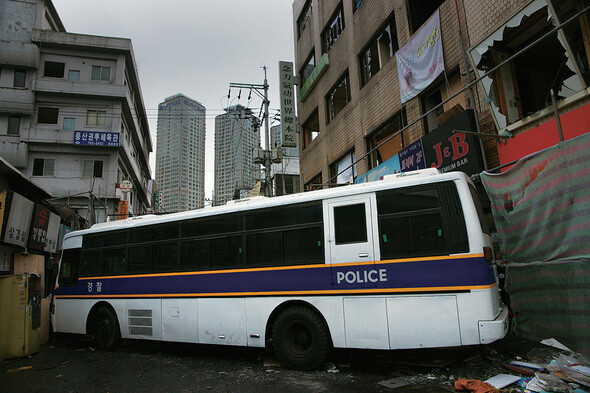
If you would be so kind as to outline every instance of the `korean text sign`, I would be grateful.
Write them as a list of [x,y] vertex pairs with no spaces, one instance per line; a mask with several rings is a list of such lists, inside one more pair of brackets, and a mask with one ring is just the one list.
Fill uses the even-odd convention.
[[88,131],[74,131],[74,139],[73,143],[79,145],[106,146],[119,146],[119,133],[110,132]]
[[293,78],[293,62],[280,62],[279,64],[280,73],[279,77],[280,89],[281,128],[282,136],[282,147],[296,147],[297,144],[295,109],[295,102]]
[[438,9],[424,26],[417,32],[411,41],[398,51],[396,53],[396,57],[400,90],[400,96],[402,104],[417,96],[422,91],[432,83],[444,70],[444,62],[440,23],[440,17]]

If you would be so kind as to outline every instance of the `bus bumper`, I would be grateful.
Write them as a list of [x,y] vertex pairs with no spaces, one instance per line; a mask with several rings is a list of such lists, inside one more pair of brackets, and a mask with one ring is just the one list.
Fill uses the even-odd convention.
[[507,334],[509,326],[509,320],[508,309],[505,305],[501,311],[499,315],[493,320],[483,321],[479,321],[479,334],[480,344],[487,344],[502,338]]

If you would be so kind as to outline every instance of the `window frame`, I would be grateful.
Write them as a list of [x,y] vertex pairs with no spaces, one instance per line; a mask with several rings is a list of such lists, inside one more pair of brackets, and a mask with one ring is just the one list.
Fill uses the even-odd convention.
[[[93,81],[97,81],[110,82],[111,74],[111,66],[92,65],[91,72],[91,80]],[[95,78],[95,70],[97,70],[98,68],[98,76],[99,77]],[[109,71],[105,73],[105,70]],[[107,74],[108,72],[108,75],[104,75]]]
[[[397,119],[399,123],[399,129],[394,132],[398,132],[407,126],[407,114],[404,107],[383,123],[370,132],[365,139],[367,148],[366,152],[369,152],[375,148],[382,140],[390,137],[392,133],[377,140],[377,136],[380,134]],[[368,154],[368,164],[369,170],[374,168],[386,161],[387,160],[382,158],[380,163],[378,157],[379,153],[378,149]],[[400,132],[402,148],[406,146],[405,132]],[[390,141],[385,144],[392,142]],[[395,156],[396,152],[392,157]],[[391,139],[395,140],[396,138]]]
[[[55,159],[41,158],[33,158],[33,165],[32,176],[46,177],[47,176],[54,176],[55,168]],[[47,165],[50,161],[52,165]]]
[[[87,110],[86,122],[86,126],[93,127],[105,127],[106,125],[106,121],[107,111],[105,110]],[[92,114],[95,120],[91,123],[91,116]],[[101,121],[102,119],[102,123],[101,125]]]
[[[103,178],[104,172],[104,162],[101,160],[83,160],[83,165],[82,178]],[[90,169],[86,166],[91,164],[92,166],[91,175],[89,175]]]

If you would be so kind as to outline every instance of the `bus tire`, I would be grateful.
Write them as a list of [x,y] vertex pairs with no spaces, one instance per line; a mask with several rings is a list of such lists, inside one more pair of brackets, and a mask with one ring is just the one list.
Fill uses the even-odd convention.
[[310,370],[318,368],[326,359],[329,351],[330,341],[328,328],[322,318],[314,311],[309,308],[302,306],[296,306],[285,309],[278,315],[273,325],[272,334],[272,342],[274,351],[277,356],[287,367],[297,370]]
[[113,350],[119,345],[121,338],[120,328],[116,314],[110,307],[100,307],[97,311],[93,319],[93,329],[92,333],[94,337],[97,347],[102,350]]

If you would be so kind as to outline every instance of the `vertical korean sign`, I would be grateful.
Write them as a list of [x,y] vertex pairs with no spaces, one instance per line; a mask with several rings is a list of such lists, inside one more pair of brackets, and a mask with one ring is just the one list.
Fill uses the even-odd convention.
[[282,147],[297,147],[297,142],[295,112],[294,85],[293,82],[293,62],[279,62],[280,99],[282,143]]
[[398,51],[396,53],[396,57],[400,90],[400,96],[402,104],[417,96],[422,91],[432,83],[444,70],[444,63],[439,11],[437,10],[429,20],[415,35],[411,41]]

